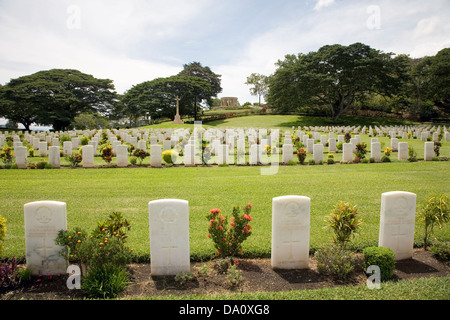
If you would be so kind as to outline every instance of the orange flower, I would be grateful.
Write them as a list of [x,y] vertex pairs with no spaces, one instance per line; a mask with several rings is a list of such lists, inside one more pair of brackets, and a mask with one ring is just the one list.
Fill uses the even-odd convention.
[[244,218],[250,221],[252,221],[253,220],[251,216],[247,214],[244,214]]

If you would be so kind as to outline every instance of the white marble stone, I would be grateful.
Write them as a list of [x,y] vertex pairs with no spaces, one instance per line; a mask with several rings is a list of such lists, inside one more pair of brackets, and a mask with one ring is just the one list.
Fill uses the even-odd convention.
[[275,269],[304,269],[309,267],[310,216],[310,198],[302,196],[289,195],[285,196],[276,197],[272,199],[272,233],[271,266]]
[[159,200],[150,201],[148,205],[149,211],[150,252],[151,276],[168,275],[175,275],[180,272],[190,272],[190,266],[189,228],[189,206],[188,201],[176,199],[163,199]]
[[60,254],[62,247],[55,244],[55,240],[60,230],[67,230],[66,203],[53,201],[39,201],[25,204],[24,209],[26,260],[26,265],[33,275],[65,274],[67,267],[67,262]]
[[398,191],[394,191],[392,192],[387,192],[382,194],[381,201],[380,226],[379,235],[379,246],[391,248],[395,254],[395,260],[401,260],[411,258],[413,253],[414,239],[414,234],[416,207],[416,194],[408,192]]

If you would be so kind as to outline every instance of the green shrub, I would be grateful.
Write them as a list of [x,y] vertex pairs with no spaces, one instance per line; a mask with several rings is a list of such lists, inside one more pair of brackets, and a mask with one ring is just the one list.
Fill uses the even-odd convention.
[[357,219],[359,214],[358,208],[342,201],[340,201],[326,218],[326,222],[328,222],[329,226],[334,232],[334,242],[338,244],[343,247],[349,242],[351,238],[364,221]]
[[89,273],[83,279],[81,287],[90,298],[103,298],[101,299],[115,298],[124,290],[127,285],[129,278],[126,268],[120,266],[110,265],[99,265],[89,270]]
[[419,220],[423,223],[424,227],[424,244],[425,250],[429,243],[429,238],[433,232],[435,225],[439,225],[440,228],[442,228],[443,224],[450,221],[450,203],[448,197],[443,194],[441,195],[433,195],[429,197],[422,208],[419,213]]
[[433,244],[430,248],[429,250],[439,259],[445,262],[447,263],[445,264],[450,264],[450,242],[438,242],[440,243]]
[[355,266],[355,260],[352,253],[344,249],[340,246],[335,244],[328,243],[319,247],[319,248],[315,253],[314,258],[316,259],[317,263],[318,272],[322,274],[329,275],[333,277],[338,280],[344,280],[349,277],[350,273],[354,270]]
[[137,157],[130,157],[129,160],[130,160],[130,164],[132,165],[136,165],[137,161]]
[[171,164],[175,163],[178,157],[178,155],[176,151],[172,149],[171,150],[167,150],[162,153],[162,157],[165,162],[169,164]]
[[37,169],[45,169],[45,168],[47,164],[47,162],[43,161],[41,161],[37,163],[36,166]]
[[191,272],[181,272],[177,273],[174,279],[179,285],[183,286],[190,281],[192,281],[196,279],[195,275]]
[[363,250],[363,261],[364,267],[366,270],[369,266],[374,265],[378,266],[380,268],[381,276],[381,280],[384,281],[391,279],[394,273],[395,267],[395,253],[390,248],[382,247],[368,247]]
[[246,240],[252,233],[252,228],[248,223],[253,220],[250,215],[252,204],[248,203],[244,208],[244,213],[241,215],[239,206],[233,207],[232,217],[230,219],[230,223],[228,223],[228,217],[223,215],[220,210],[216,208],[210,210],[207,216],[209,223],[208,233],[207,237],[212,239],[218,255],[222,257],[228,257],[235,256],[242,252],[242,242]]

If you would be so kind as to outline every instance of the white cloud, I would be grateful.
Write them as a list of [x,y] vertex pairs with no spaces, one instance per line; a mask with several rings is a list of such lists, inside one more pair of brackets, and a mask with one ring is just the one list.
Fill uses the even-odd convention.
[[325,7],[327,7],[331,5],[336,1],[334,0],[317,0],[317,2],[314,8],[314,10],[320,10]]
[[[287,0],[274,3],[269,1],[253,0],[242,1],[234,0],[219,2],[211,0],[197,0],[193,1],[175,0],[160,1],[156,0],[112,0],[107,2],[82,0],[38,0],[27,2],[26,7],[22,2],[13,0],[2,0],[0,6],[0,82],[4,83],[13,78],[52,68],[73,68],[100,78],[108,78],[114,80],[117,91],[122,92],[141,82],[178,73],[187,62],[198,61],[222,76],[223,92],[218,96],[238,96],[241,103],[257,101],[257,97],[249,94],[249,86],[245,85],[246,77],[254,72],[269,75],[275,71],[275,62],[288,54],[306,53],[317,50],[323,45],[339,43],[346,45],[356,42],[362,42],[386,52],[403,53],[413,56],[433,55],[439,50],[450,45],[450,8],[447,0],[420,1],[390,0],[341,1],[327,0],[309,1]],[[375,3],[380,9],[380,28],[370,29],[367,22],[370,17],[366,9]],[[79,28],[68,28],[67,24],[77,11],[79,15]],[[68,13],[70,6],[80,9]]]

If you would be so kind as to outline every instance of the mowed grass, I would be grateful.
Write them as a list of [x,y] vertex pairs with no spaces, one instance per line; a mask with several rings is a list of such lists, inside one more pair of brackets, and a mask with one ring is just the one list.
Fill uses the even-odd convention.
[[[211,208],[220,208],[224,214],[230,214],[234,205],[253,204],[253,234],[244,244],[244,254],[254,257],[269,257],[271,244],[272,198],[285,195],[298,195],[311,197],[311,249],[316,248],[331,238],[331,232],[324,220],[334,206],[341,200],[358,206],[364,223],[353,244],[358,249],[371,245],[377,245],[378,239],[381,193],[391,191],[406,191],[416,193],[418,209],[431,193],[450,193],[450,162],[403,162],[363,164],[310,166],[280,166],[274,175],[261,175],[261,167],[256,166],[143,168],[118,168],[27,170],[0,170],[0,214],[7,219],[7,231],[2,256],[21,256],[25,251],[23,205],[29,202],[44,200],[62,201],[67,203],[68,228],[81,227],[87,231],[93,230],[99,220],[103,220],[114,211],[119,211],[133,224],[129,236],[129,244],[138,256],[148,258],[150,250],[148,216],[148,201],[170,198],[189,200],[190,253],[193,260],[208,259],[214,255],[213,242],[206,237],[208,224],[206,216]],[[437,228],[435,234],[438,240],[450,240],[450,224],[441,229]],[[421,244],[423,235],[422,226],[417,222],[415,237],[417,246]]]

